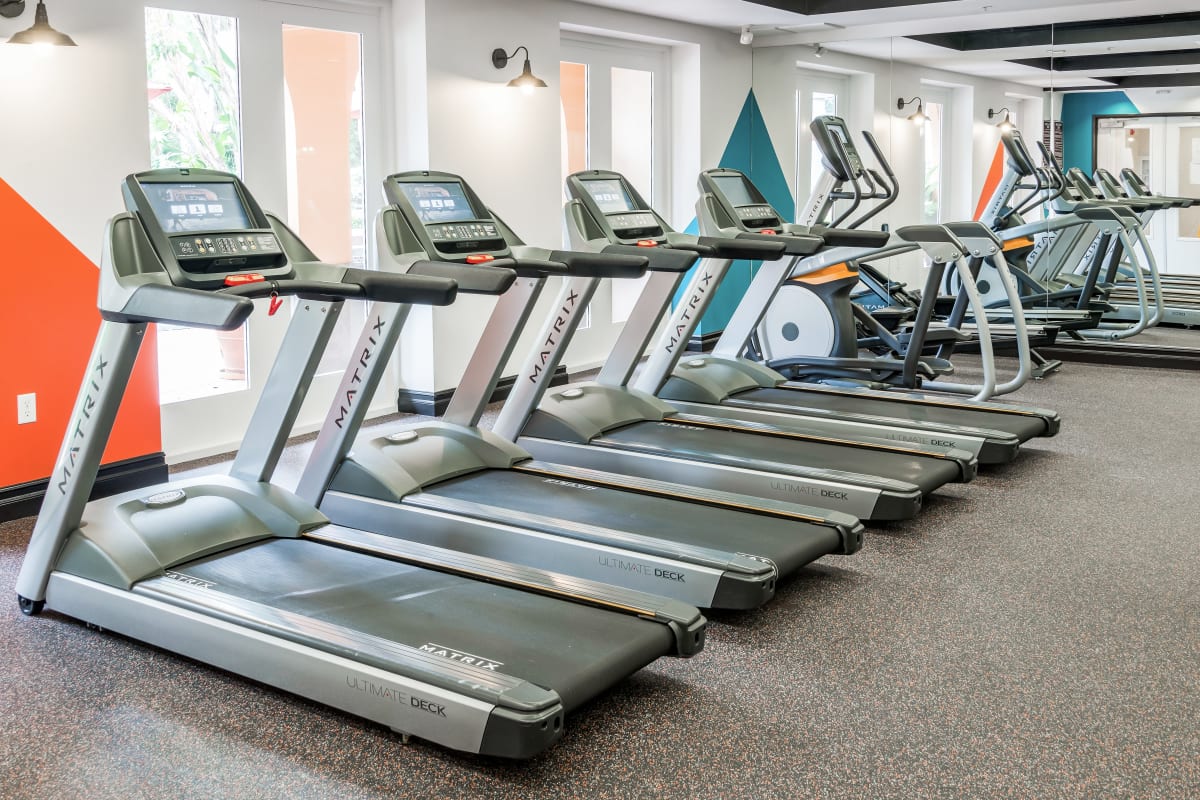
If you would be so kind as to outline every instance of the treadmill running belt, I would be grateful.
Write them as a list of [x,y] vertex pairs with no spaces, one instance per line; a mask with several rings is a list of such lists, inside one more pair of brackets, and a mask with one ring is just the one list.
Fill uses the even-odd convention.
[[900,481],[917,486],[924,495],[949,482],[957,480],[961,473],[954,460],[924,457],[870,449],[863,449],[778,437],[677,424],[647,421],[635,423],[603,433],[599,439],[634,447],[645,445],[662,449],[680,457],[711,463],[727,463],[723,457],[838,470]]
[[543,475],[532,475],[509,470],[490,470],[448,480],[424,489],[426,493],[515,510],[551,519],[557,518],[644,535],[673,542],[765,557],[773,561],[782,575],[841,548],[840,536],[834,527],[686,502],[670,502],[658,497],[568,481],[562,483]]
[[418,648],[429,644],[500,663],[498,671],[558,692],[567,711],[671,650],[674,638],[665,624],[386,560],[304,540],[272,539],[175,567],[172,572],[214,584],[220,591],[262,604],[342,626]]
[[919,422],[924,421],[984,428],[1015,434],[1022,443],[1046,433],[1046,423],[1039,416],[1010,413],[1000,413],[979,409],[910,403],[867,397],[783,388],[756,388],[739,393],[730,399],[787,404],[801,409],[808,407],[838,412],[875,415]]

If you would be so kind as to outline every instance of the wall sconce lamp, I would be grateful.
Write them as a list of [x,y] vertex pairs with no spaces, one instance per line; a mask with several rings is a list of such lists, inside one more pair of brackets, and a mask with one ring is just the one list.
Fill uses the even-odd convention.
[[[8,39],[8,44],[29,44],[37,46],[77,46],[71,37],[51,27],[48,20],[48,15],[43,0],[39,0],[36,8],[34,25],[23,31],[18,32]],[[5,7],[12,4],[5,2]],[[23,11],[24,4],[20,3]]]
[[1003,107],[1000,109],[994,110],[989,108],[988,113],[988,117],[989,121],[998,116],[1003,112],[1004,114],[1003,119],[999,122],[995,126],[1003,132],[1009,132],[1013,130],[1014,126],[1011,120],[1008,107]]
[[916,96],[911,99],[906,101],[901,96],[897,101],[897,109],[902,111],[906,106],[915,102],[917,105],[917,110],[906,118],[915,124],[920,126],[929,120],[923,110],[923,101],[921,97]]
[[747,46],[751,45],[754,40],[754,32],[751,25],[743,25],[740,30],[739,41],[741,45]]
[[545,81],[532,74],[528,49],[524,46],[520,46],[508,55],[503,48],[497,48],[492,53],[492,64],[497,69],[502,69],[506,67],[510,59],[523,50],[525,55],[522,74],[506,83],[508,87],[519,88],[526,94],[531,94],[535,88],[547,88]]

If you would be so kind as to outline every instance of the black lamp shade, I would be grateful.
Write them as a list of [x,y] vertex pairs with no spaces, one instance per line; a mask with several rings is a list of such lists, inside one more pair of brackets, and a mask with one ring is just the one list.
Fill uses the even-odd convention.
[[49,24],[47,12],[43,1],[39,0],[35,15],[35,21],[32,27],[15,34],[7,40],[9,44],[24,44],[62,46],[77,46],[70,36],[56,30]]
[[526,90],[531,90],[535,88],[546,88],[547,85],[545,81],[532,74],[530,61],[527,57],[524,61],[523,70],[521,74],[507,83],[507,87],[520,88]]

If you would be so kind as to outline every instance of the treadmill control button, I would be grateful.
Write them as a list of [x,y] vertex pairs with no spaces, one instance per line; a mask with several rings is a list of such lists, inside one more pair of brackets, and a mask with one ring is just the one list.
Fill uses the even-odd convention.
[[560,395],[563,399],[575,399],[581,397],[584,393],[582,389],[578,388],[564,390]]
[[177,489],[157,493],[148,497],[143,500],[144,505],[150,508],[165,508],[176,504],[186,499],[186,494],[183,490]]
[[389,443],[398,444],[414,441],[418,438],[418,432],[410,430],[406,430],[391,434],[385,437]]

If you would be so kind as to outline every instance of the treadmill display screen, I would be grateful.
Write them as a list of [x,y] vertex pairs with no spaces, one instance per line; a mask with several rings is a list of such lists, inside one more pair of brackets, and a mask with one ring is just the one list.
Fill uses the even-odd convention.
[[149,200],[156,218],[166,233],[249,230],[254,227],[238,193],[234,183],[141,183],[142,188]]
[[611,179],[583,181],[590,195],[602,212],[606,213],[618,213],[638,210],[620,180]]
[[444,183],[400,183],[400,188],[417,212],[421,221],[425,224],[474,220],[480,218],[467,197],[463,185],[456,182]]
[[729,202],[734,206],[744,206],[762,204],[760,200],[754,197],[744,177],[723,176],[725,177],[714,177],[713,181],[718,189],[725,194]]

